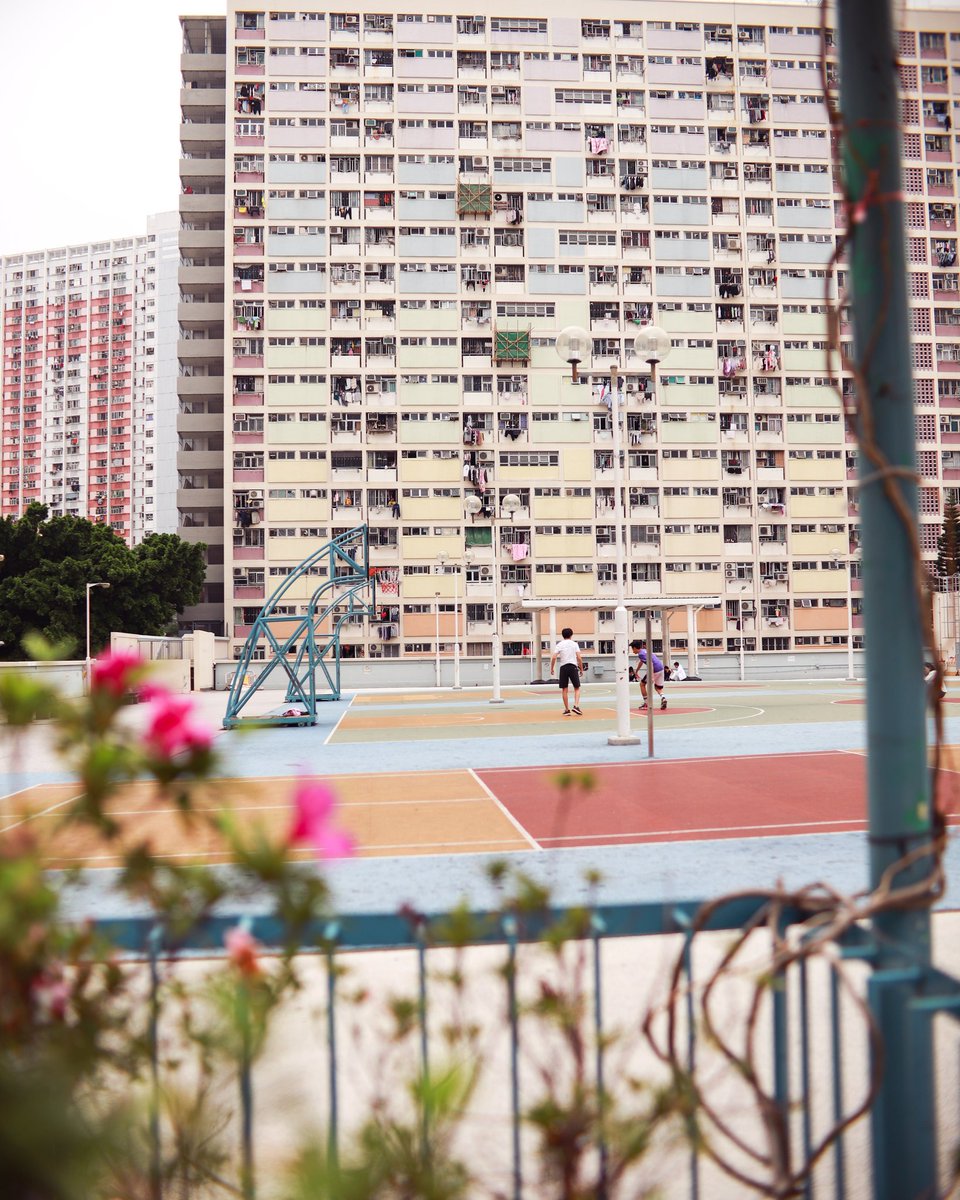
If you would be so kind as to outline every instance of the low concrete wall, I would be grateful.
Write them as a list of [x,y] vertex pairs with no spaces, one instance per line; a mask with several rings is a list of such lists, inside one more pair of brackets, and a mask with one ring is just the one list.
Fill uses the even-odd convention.
[[[433,658],[380,660],[344,660],[341,664],[341,689],[346,692],[370,688],[428,688],[436,686],[436,667]],[[793,653],[759,653],[744,655],[745,679],[759,681],[782,679],[847,678],[847,654],[844,650],[836,653],[797,654]],[[740,679],[739,656],[727,654],[704,654],[699,657],[699,674],[706,681],[735,681]],[[490,660],[461,659],[461,685],[465,688],[493,686]],[[503,686],[520,686],[533,681],[534,661],[530,658],[502,660],[501,674]],[[608,682],[614,679],[613,658],[588,655],[589,669],[585,682]],[[236,669],[236,662],[218,661],[215,668],[215,687],[219,690],[227,689]],[[264,686],[268,689],[281,690],[285,688],[287,677],[283,671],[274,667]],[[441,687],[453,686],[453,662],[445,657],[441,663]],[[863,655],[858,653],[854,659],[855,673],[861,677]],[[674,655],[687,670],[686,652]],[[549,666],[549,657],[545,655],[543,663],[544,678]]]
[[72,698],[82,696],[84,688],[84,675],[85,665],[83,661],[66,661],[43,662],[23,661],[0,663],[0,674],[20,674],[38,678],[44,683],[56,687],[65,695]]

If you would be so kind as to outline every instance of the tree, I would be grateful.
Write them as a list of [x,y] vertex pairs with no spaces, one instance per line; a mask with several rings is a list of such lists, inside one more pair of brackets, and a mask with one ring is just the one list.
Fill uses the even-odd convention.
[[960,573],[960,509],[954,504],[945,504],[942,530],[938,539],[938,555],[935,566],[935,573],[940,579],[951,580],[956,579]]
[[98,650],[106,644],[112,631],[156,635],[165,632],[176,614],[199,599],[205,573],[202,544],[190,544],[173,534],[155,534],[131,548],[107,526],[71,516],[48,518],[47,507],[34,502],[21,518],[7,518],[0,522],[0,622],[0,657],[9,660],[23,659],[22,640],[26,633],[38,632],[54,643],[68,642],[75,653],[83,648],[85,635],[85,587],[88,582],[109,582],[111,588],[98,591],[91,609],[91,649]]

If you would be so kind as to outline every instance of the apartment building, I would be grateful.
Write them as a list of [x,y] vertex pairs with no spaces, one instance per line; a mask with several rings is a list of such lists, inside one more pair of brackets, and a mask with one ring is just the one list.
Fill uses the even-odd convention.
[[[590,653],[612,653],[617,566],[609,366],[620,368],[624,419],[625,572],[628,596],[723,596],[696,616],[698,650],[817,653],[861,644],[855,453],[826,367],[826,313],[846,282],[830,265],[843,216],[823,95],[818,7],[805,4],[532,1],[521,8],[482,3],[470,11],[359,4],[278,10],[231,2],[226,19],[184,20],[179,508],[184,534],[213,544],[207,596],[192,618],[242,644],[262,602],[291,568],[331,536],[366,521],[380,586],[381,619],[345,633],[344,656],[379,658],[451,654],[455,638],[466,658],[490,655],[496,605],[503,606],[503,655],[531,655],[535,626],[517,599],[554,600]],[[955,496],[960,472],[960,278],[956,262],[956,107],[960,100],[960,16],[946,10],[908,9],[899,35],[923,551],[934,557],[944,496]],[[638,328],[651,321],[669,332],[673,346],[655,381],[632,347]],[[554,350],[557,333],[572,324],[589,330],[593,350],[576,383]],[[693,637],[679,612],[669,628],[674,649]],[[610,605],[566,615],[562,602],[574,597]],[[838,50],[828,32],[825,71],[835,79]]]
[[132,545],[154,532],[174,532],[177,527],[176,493],[162,482],[175,477],[176,376],[159,366],[158,349],[176,328],[178,237],[177,213],[150,218],[142,235],[0,257],[0,318],[3,344],[2,445],[0,452],[0,516],[20,516],[32,501],[47,505],[52,515],[74,515],[108,525]]

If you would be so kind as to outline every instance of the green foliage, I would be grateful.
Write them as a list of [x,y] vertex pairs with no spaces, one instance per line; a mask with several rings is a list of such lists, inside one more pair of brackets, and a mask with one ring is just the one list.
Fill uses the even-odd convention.
[[[327,947],[316,930],[330,930],[329,887],[313,863],[292,860],[290,841],[208,804],[218,765],[203,737],[166,758],[146,732],[142,741],[123,717],[126,693],[142,681],[142,667],[120,655],[95,672],[90,696],[68,701],[31,677],[0,675],[0,718],[14,738],[40,716],[49,720],[61,763],[78,780],[77,795],[48,822],[22,822],[0,838],[0,1195],[16,1200],[141,1200],[158,1193],[193,1200],[252,1195],[256,1183],[237,1153],[237,1079],[268,1051],[273,1021],[303,984],[304,946]],[[484,1193],[483,1164],[465,1158],[459,1140],[489,1059],[487,1039],[500,1039],[504,1012],[482,1014],[471,1007],[476,975],[467,958],[470,946],[508,927],[516,932],[515,953],[499,951],[488,977],[506,1006],[506,983],[515,984],[519,1044],[528,1058],[522,1119],[536,1142],[537,1196],[550,1200],[585,1200],[604,1192],[610,1200],[637,1194],[629,1173],[668,1125],[696,1134],[696,1098],[684,1076],[656,1092],[623,1070],[607,1091],[596,1080],[597,1055],[631,1048],[618,1029],[596,1030],[592,996],[593,919],[587,906],[557,917],[545,886],[501,861],[489,873],[501,896],[497,912],[478,922],[464,904],[434,924],[411,909],[406,914],[424,947],[447,946],[431,963],[429,1012],[418,991],[376,996],[353,982],[342,957],[330,963],[339,1012],[352,1007],[351,1028],[377,1068],[362,1122],[340,1133],[339,1154],[323,1132],[307,1139],[261,1194],[287,1200],[458,1200]],[[154,1042],[141,965],[123,960],[87,927],[66,920],[55,880],[45,870],[39,828],[95,834],[122,860],[117,887],[132,907],[152,913],[172,947],[225,904],[256,894],[261,911],[281,929],[281,954],[268,960],[243,925],[229,931],[225,955],[196,977],[162,969],[155,1001],[162,1035]],[[118,790],[136,781],[179,820],[185,842],[214,833],[226,846],[233,870],[226,872],[161,857],[131,822],[122,828],[117,813]],[[574,772],[557,780],[560,795],[574,804],[591,790],[591,776]],[[419,1048],[427,1021],[431,1042],[428,1068]],[[159,1056],[160,1088],[151,1089],[153,1048]],[[154,1111],[163,1135],[156,1144],[150,1136]]]
[[952,504],[945,504],[942,529],[938,539],[938,555],[935,566],[936,575],[941,578],[952,579],[960,575],[960,508]]
[[175,534],[155,534],[131,548],[107,526],[72,517],[49,517],[45,506],[32,503],[23,517],[0,520],[0,619],[0,657],[11,661],[26,658],[25,639],[32,633],[41,633],[48,642],[57,643],[60,655],[83,654],[87,582],[110,582],[110,589],[98,589],[91,602],[91,639],[93,653],[105,645],[111,631],[159,635],[166,631],[176,613],[198,600],[204,579],[203,545],[186,543]]

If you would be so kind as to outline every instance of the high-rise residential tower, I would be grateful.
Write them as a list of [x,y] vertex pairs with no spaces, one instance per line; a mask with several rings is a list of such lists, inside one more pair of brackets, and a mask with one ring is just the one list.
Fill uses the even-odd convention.
[[[565,616],[589,652],[612,652],[616,562],[612,423],[604,392],[611,363],[623,381],[627,593],[639,596],[721,595],[697,617],[700,651],[831,651],[859,641],[860,615],[855,452],[826,363],[827,310],[845,291],[844,267],[831,264],[845,219],[820,71],[835,80],[838,54],[830,31],[823,46],[815,4],[536,1],[470,9],[371,3],[280,10],[231,1],[226,18],[184,19],[179,498],[184,534],[213,544],[207,596],[194,618],[241,644],[263,600],[292,567],[332,535],[366,521],[381,583],[382,620],[346,632],[344,654],[372,659],[449,653],[456,636],[467,658],[490,654],[495,606],[523,598],[609,600],[609,606]],[[944,498],[956,498],[960,468],[960,274],[957,267],[956,105],[960,102],[960,15],[915,7],[902,13],[903,142],[924,553],[934,556]],[[655,385],[632,347],[637,330],[649,321],[667,330],[673,344]],[[593,342],[576,384],[553,344],[567,325],[585,326]],[[535,629],[529,613],[505,612],[505,656],[529,655]],[[670,628],[674,648],[691,638],[680,614]]]
[[[131,544],[154,532],[175,532],[177,525],[176,492],[163,481],[174,478],[174,422],[176,402],[173,343],[176,329],[178,234],[176,213],[150,218],[145,234],[5,256],[0,261],[0,319],[3,345],[2,448],[0,455],[0,516],[18,516],[35,500],[47,505],[52,515],[75,515],[108,525]],[[168,368],[160,364],[165,344]]]

